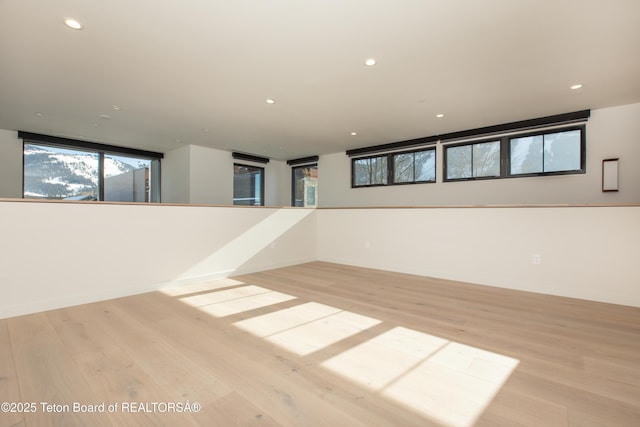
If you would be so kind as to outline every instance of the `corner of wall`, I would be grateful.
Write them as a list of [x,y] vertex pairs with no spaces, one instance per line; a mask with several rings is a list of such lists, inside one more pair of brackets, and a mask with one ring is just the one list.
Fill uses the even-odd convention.
[[0,129],[0,198],[22,198],[22,182],[23,148],[22,141],[17,136],[17,132],[13,131]]

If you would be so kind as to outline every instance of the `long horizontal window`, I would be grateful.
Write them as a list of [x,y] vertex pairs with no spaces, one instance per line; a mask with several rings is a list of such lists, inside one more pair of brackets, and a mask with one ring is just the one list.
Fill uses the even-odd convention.
[[579,128],[558,132],[529,135],[510,139],[509,143],[510,159],[510,175],[516,175],[554,173],[561,172],[565,173],[572,172],[578,173],[583,171],[584,160],[583,155],[584,150],[583,135],[583,130]]
[[388,182],[389,171],[388,170],[388,156],[377,156],[368,158],[354,159],[352,165],[353,173],[353,186],[363,186],[386,185]]
[[557,129],[524,134],[503,136],[495,140],[448,145],[444,147],[444,181],[455,181],[464,180],[569,174],[585,173],[585,163],[586,143],[584,126],[575,126],[569,128]]
[[407,152],[391,153],[369,157],[352,159],[352,187],[362,187],[435,182],[435,157],[435,148]]
[[453,180],[475,178],[500,177],[500,166],[501,162],[500,151],[501,144],[499,140],[493,141],[451,146],[445,147],[445,160],[446,164],[445,173],[446,173],[445,180]]
[[23,154],[23,197],[37,199],[80,200],[92,200],[130,202],[160,202],[159,182],[160,159],[126,154],[91,150],[79,147],[43,144],[25,140]]

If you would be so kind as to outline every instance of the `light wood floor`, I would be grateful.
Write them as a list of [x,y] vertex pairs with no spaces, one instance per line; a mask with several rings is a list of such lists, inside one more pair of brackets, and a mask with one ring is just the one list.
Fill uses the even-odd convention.
[[[215,426],[537,426],[640,426],[640,309],[316,262],[198,285],[7,319],[0,321],[0,402],[36,403],[36,413],[0,412],[0,426],[125,426],[192,425]],[[73,402],[106,406],[97,413],[73,413]],[[168,402],[202,406],[198,412],[173,412]],[[40,402],[63,405],[61,413],[54,413]],[[111,414],[108,405],[118,405]]]

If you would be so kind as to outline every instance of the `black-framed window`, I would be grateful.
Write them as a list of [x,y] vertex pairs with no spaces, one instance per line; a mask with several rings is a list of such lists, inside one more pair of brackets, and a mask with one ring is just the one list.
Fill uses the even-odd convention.
[[292,167],[292,198],[291,205],[298,207],[312,207],[317,206],[317,190],[318,168],[317,162],[312,164],[309,164]]
[[435,149],[416,151],[393,154],[393,184],[409,183],[435,182]]
[[265,172],[265,168],[250,165],[234,163],[233,192],[233,205],[258,206],[264,206]]
[[436,156],[435,147],[411,151],[405,151],[352,159],[352,187],[363,187],[436,182]]
[[101,149],[85,147],[81,141],[68,140],[64,143],[49,144],[25,139],[23,145],[23,198],[58,200],[80,200],[134,202],[160,202],[160,158],[137,155],[131,149],[121,152],[116,151],[119,147],[105,146]]
[[476,141],[444,146],[444,182],[451,181],[557,175],[586,173],[586,134],[585,125],[502,136],[490,141]]
[[573,128],[530,134],[509,138],[509,176],[539,175],[577,173],[583,173],[585,162],[585,146],[584,127]]
[[367,186],[387,185],[389,173],[388,166],[388,155],[376,156],[363,158],[353,159],[352,164],[352,182],[354,187]]
[[444,180],[455,180],[481,178],[499,177],[501,173],[501,140],[488,141],[450,145],[444,148],[445,173]]

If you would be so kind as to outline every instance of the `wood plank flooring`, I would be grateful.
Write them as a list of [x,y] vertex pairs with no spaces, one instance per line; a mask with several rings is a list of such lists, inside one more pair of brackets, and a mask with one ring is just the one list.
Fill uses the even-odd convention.
[[[640,309],[319,262],[91,304],[0,320],[0,403],[11,402],[15,411],[0,411],[0,426],[430,426],[438,427],[503,426],[600,426],[623,427],[640,426]],[[18,404],[34,404],[35,412],[18,411]],[[96,412],[75,412],[74,404],[93,408]]]

